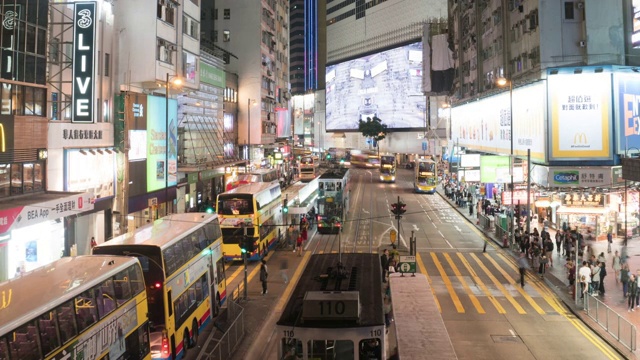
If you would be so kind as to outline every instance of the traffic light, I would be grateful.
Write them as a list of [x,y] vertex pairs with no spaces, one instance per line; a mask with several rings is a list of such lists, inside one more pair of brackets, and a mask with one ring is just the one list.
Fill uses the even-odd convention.
[[391,206],[391,210],[394,215],[399,216],[400,216],[406,212],[406,204],[401,202],[397,202],[399,203],[392,203]]
[[288,200],[286,197],[283,201],[282,211],[285,215],[286,214],[288,213]]
[[240,245],[242,253],[246,253],[250,254],[254,252],[255,248],[254,245],[254,239],[251,237],[247,236],[243,236],[242,241]]
[[331,154],[328,153],[326,156],[326,159],[329,160],[331,159]]
[[211,214],[214,213],[214,209],[213,206],[209,205],[207,207],[206,205],[205,211],[207,214]]

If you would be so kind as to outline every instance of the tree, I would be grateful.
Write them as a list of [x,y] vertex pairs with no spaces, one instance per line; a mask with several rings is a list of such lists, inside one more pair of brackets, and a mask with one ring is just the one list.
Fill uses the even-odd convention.
[[360,119],[358,122],[358,130],[367,138],[374,140],[374,143],[378,150],[378,157],[379,155],[379,146],[378,142],[386,138],[387,132],[387,125],[383,124],[381,119],[376,116],[372,118],[368,117],[366,121]]

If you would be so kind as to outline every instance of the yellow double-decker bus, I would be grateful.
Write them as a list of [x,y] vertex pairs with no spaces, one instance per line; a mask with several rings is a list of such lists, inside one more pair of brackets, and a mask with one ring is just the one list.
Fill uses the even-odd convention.
[[414,182],[414,189],[416,193],[424,193],[433,194],[436,192],[437,180],[436,168],[436,164],[433,160],[429,159],[417,159],[414,169],[415,173]]
[[223,235],[223,246],[224,258],[231,261],[236,260],[242,260],[241,246],[246,236],[253,244],[254,250],[246,255],[249,260],[258,260],[265,256],[269,249],[273,247],[278,236],[278,226],[282,224],[282,201],[280,184],[275,183],[254,183],[241,186],[232,190],[218,195],[217,208]]
[[123,256],[80,256],[66,257],[0,284],[0,360],[22,360],[43,359],[50,360],[83,359],[151,359],[148,315],[148,305],[142,269],[137,259]]
[[301,181],[306,182],[310,182],[318,176],[319,160],[318,156],[307,155],[309,156],[303,156],[299,161],[299,177]]
[[222,236],[217,214],[195,213],[184,213],[166,216],[133,232],[119,236],[94,248],[92,254],[106,254],[136,256],[141,263],[147,292],[151,337],[151,354],[153,359],[179,359],[185,356],[189,348],[196,344],[200,332],[212,319],[226,298],[226,281],[222,256]]
[[396,161],[395,156],[391,155],[384,155],[380,157],[380,182],[389,182],[394,183],[396,179]]

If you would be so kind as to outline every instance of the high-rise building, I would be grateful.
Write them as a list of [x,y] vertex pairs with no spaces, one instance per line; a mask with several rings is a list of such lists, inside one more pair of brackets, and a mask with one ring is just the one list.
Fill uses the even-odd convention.
[[239,145],[244,146],[244,157],[259,165],[265,157],[265,148],[273,145],[278,137],[277,117],[288,114],[289,84],[289,35],[288,26],[289,2],[285,0],[265,0],[257,2],[250,0],[222,0],[214,2],[212,10],[203,10],[205,14],[212,14],[213,20],[212,41],[220,48],[238,58],[227,64],[227,70],[238,75],[238,110],[239,118],[238,137]]
[[324,88],[324,71],[326,60],[326,27],[325,20],[326,0],[292,0],[290,14],[290,56],[291,90],[292,95],[301,95],[315,90]]

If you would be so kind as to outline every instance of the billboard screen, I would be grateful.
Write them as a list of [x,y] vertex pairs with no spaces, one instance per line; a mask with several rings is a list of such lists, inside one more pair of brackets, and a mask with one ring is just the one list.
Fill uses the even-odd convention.
[[408,130],[425,127],[426,100],[422,93],[422,77],[423,73],[422,54],[422,42],[411,44],[329,66],[326,70],[326,131],[358,131],[358,120],[365,120],[369,117],[378,117],[387,125],[390,131]]
[[[147,157],[146,167],[147,165],[147,191],[150,192],[161,189],[165,187],[165,180],[169,187],[177,185],[177,101],[170,98],[168,108],[169,120],[166,119],[165,98],[152,96],[147,96],[147,149],[146,153]],[[166,151],[167,121],[169,126],[168,156]],[[168,170],[166,162],[168,157]]]
[[640,122],[640,75],[626,74],[617,73],[615,75],[615,88],[617,89],[616,100],[616,118],[620,122],[617,127],[617,153],[624,154],[628,148],[630,153],[640,152]]
[[633,23],[631,40],[633,48],[640,48],[640,0],[632,0],[633,14]]
[[551,127],[551,159],[559,160],[608,159],[612,156],[611,145],[611,73],[596,73],[582,74],[564,74],[552,75],[548,76],[549,115]]

